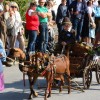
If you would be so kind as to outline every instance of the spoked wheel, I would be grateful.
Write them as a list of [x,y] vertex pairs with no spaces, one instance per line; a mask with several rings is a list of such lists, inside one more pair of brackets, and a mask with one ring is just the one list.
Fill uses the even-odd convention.
[[92,77],[92,73],[91,69],[87,68],[85,68],[83,74],[83,81],[84,89],[89,89],[90,85],[91,85]]
[[100,67],[97,63],[96,70],[95,69],[96,73],[96,78],[99,85],[100,83]]

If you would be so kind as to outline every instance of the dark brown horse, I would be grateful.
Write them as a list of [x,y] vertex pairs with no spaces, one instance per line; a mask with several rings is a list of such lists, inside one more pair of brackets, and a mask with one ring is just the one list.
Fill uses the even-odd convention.
[[41,72],[45,69],[45,66],[47,66],[47,62],[49,61],[49,55],[44,53],[38,52],[33,55],[31,55],[30,60],[31,61],[24,61],[24,62],[23,66],[22,64],[19,64],[19,67],[20,71],[27,73],[29,81],[30,87],[30,92],[29,99],[31,99],[33,95],[34,96],[36,97],[39,95],[33,90],[34,86],[34,85],[38,77],[41,76]]

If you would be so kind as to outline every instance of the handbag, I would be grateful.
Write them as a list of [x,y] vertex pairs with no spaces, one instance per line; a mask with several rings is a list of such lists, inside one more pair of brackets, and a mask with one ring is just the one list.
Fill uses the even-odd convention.
[[95,23],[91,23],[90,21],[90,27],[91,29],[95,29],[96,28],[96,24]]
[[14,19],[13,21],[12,18],[8,18],[6,21],[7,31],[7,35],[10,36],[11,36],[11,34],[13,30],[15,23]]
[[11,35],[13,28],[9,29],[7,29],[7,36],[11,36]]

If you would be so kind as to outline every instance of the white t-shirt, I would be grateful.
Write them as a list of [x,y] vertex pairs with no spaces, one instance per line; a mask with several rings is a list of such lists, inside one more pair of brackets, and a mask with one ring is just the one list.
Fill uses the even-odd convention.
[[[87,7],[87,10],[88,14],[92,15],[93,9],[93,7]],[[95,19],[91,18],[92,22],[94,22],[94,20]]]
[[28,15],[31,16],[33,15],[31,14],[35,11],[32,9],[31,9],[28,11]]
[[0,4],[0,11],[3,11],[4,9],[3,4]]

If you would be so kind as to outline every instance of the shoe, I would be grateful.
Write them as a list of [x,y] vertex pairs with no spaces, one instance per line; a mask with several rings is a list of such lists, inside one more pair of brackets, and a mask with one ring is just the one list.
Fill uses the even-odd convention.
[[32,55],[36,54],[35,53],[35,51],[30,51],[29,54],[29,56]]
[[48,49],[47,51],[46,49],[45,53],[49,53]]

